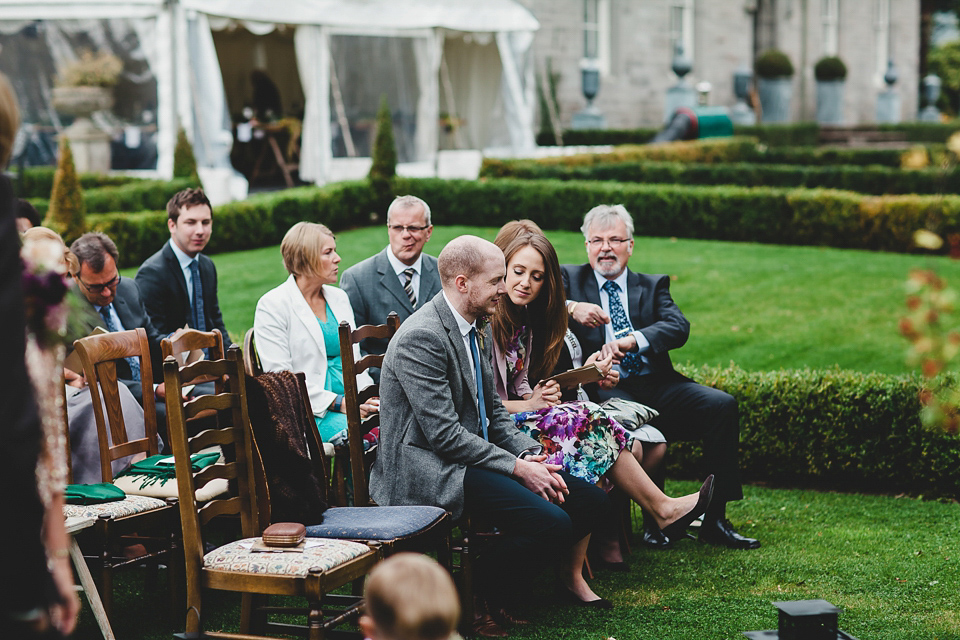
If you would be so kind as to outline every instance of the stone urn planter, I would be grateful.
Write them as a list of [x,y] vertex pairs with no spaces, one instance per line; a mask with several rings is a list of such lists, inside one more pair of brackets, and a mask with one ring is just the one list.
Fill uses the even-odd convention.
[[768,50],[756,58],[754,65],[754,72],[757,78],[757,90],[762,110],[762,123],[781,123],[788,122],[790,117],[790,106],[792,95],[792,79],[794,68],[788,57],[783,52],[775,50]]
[[114,102],[111,88],[88,86],[64,86],[53,88],[53,104],[59,113],[74,116],[74,122],[62,132],[69,141],[74,155],[75,168],[79,172],[92,172],[105,173],[109,171],[111,166],[110,135],[96,126],[90,118],[93,113],[111,108]]
[[814,68],[817,91],[817,102],[816,119],[819,124],[832,125],[843,125],[843,106],[845,79],[847,72],[846,66],[838,57],[830,56],[819,59]]

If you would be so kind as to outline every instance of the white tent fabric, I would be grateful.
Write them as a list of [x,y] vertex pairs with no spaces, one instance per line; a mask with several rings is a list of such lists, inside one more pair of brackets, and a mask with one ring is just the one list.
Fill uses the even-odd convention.
[[[157,173],[171,178],[177,123],[184,127],[193,143],[200,168],[227,170],[232,136],[220,68],[210,31],[241,25],[254,34],[267,34],[279,26],[293,25],[296,57],[304,97],[300,168],[301,180],[326,183],[333,160],[330,97],[331,36],[405,37],[412,40],[417,88],[409,94],[416,103],[408,130],[412,135],[415,161],[436,161],[441,93],[439,82],[441,61],[452,52],[468,55],[477,51],[475,47],[447,47],[450,40],[496,41],[502,73],[495,81],[490,63],[483,70],[483,101],[468,92],[456,104],[446,106],[470,126],[473,147],[495,144],[519,151],[533,148],[534,85],[531,47],[532,33],[540,27],[536,19],[515,0],[289,0],[273,3],[255,0],[0,0],[0,33],[15,33],[33,21],[131,19],[157,83]],[[474,80],[454,88],[475,90],[481,86]],[[464,69],[470,65],[448,59],[451,67]],[[506,126],[505,140],[496,131]],[[489,94],[500,95],[492,105]]]
[[[185,7],[207,14],[212,29],[219,30],[241,26],[252,33],[262,35],[281,25],[296,25],[295,44],[305,102],[301,142],[300,177],[306,181],[322,183],[329,177],[328,169],[333,161],[330,126],[330,35],[354,35],[413,38],[419,96],[416,104],[415,161],[434,162],[436,158],[440,102],[439,73],[446,37],[460,38],[474,33],[480,41],[495,36],[502,68],[502,78],[488,91],[500,93],[496,111],[479,112],[476,108],[482,101],[462,99],[456,107],[470,110],[474,117],[463,118],[478,135],[472,142],[478,146],[490,142],[519,151],[535,148],[533,121],[535,93],[532,58],[529,54],[533,32],[539,28],[538,20],[514,0],[352,0],[305,0],[271,4],[256,0],[180,0]],[[506,139],[497,136],[495,130],[501,120],[506,122]],[[468,52],[462,47],[452,51]]]

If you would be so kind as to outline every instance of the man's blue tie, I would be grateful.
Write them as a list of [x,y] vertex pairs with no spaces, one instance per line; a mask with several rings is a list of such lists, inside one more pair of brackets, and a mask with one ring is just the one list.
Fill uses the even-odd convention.
[[485,440],[489,440],[483,388],[483,382],[480,357],[477,345],[477,332],[475,327],[471,327],[470,338],[471,351],[474,363],[476,383],[477,385],[477,399],[482,433]]
[[[610,315],[615,338],[619,339],[631,333],[633,329],[624,309],[619,295],[620,287],[615,281],[608,280],[601,288],[608,294]],[[639,353],[631,352],[624,355],[620,363],[620,368],[622,372],[632,376],[641,375],[645,365]]]
[[206,331],[203,289],[199,270],[198,259],[193,259],[190,264],[193,294],[193,303],[192,307],[193,319],[191,326],[200,331]]
[[[113,321],[111,312],[112,304],[100,308],[100,313],[106,323],[106,327],[109,332],[116,332],[120,331],[117,323]],[[136,357],[126,357],[125,359],[130,367],[132,380],[139,382],[141,380],[140,359]]]

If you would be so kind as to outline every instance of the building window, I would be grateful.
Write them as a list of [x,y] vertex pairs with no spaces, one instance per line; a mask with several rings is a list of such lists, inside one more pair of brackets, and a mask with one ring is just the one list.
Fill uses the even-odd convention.
[[885,86],[884,77],[886,73],[888,61],[892,56],[891,41],[890,0],[875,0],[875,33],[876,51],[875,74],[875,83],[877,87]]
[[692,63],[694,59],[694,35],[693,30],[694,0],[672,0],[670,7],[669,27],[670,31],[670,45],[675,49],[676,44],[681,44],[685,55]]
[[611,70],[611,23],[610,10],[611,0],[583,0],[584,5],[583,38],[584,47],[583,52],[583,59],[598,67],[602,75],[609,75]]
[[838,52],[839,32],[839,0],[821,0],[821,13],[823,56],[836,56]]

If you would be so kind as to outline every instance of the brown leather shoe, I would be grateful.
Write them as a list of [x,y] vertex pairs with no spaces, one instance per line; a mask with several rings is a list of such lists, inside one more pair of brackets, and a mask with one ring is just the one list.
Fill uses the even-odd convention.
[[474,604],[474,619],[470,627],[470,631],[468,635],[491,638],[501,638],[508,637],[507,633],[491,615],[488,609],[487,603],[480,598],[476,598]]
[[530,623],[530,621],[520,617],[503,606],[493,605],[489,605],[490,614],[495,621],[502,626],[521,625],[526,625]]

